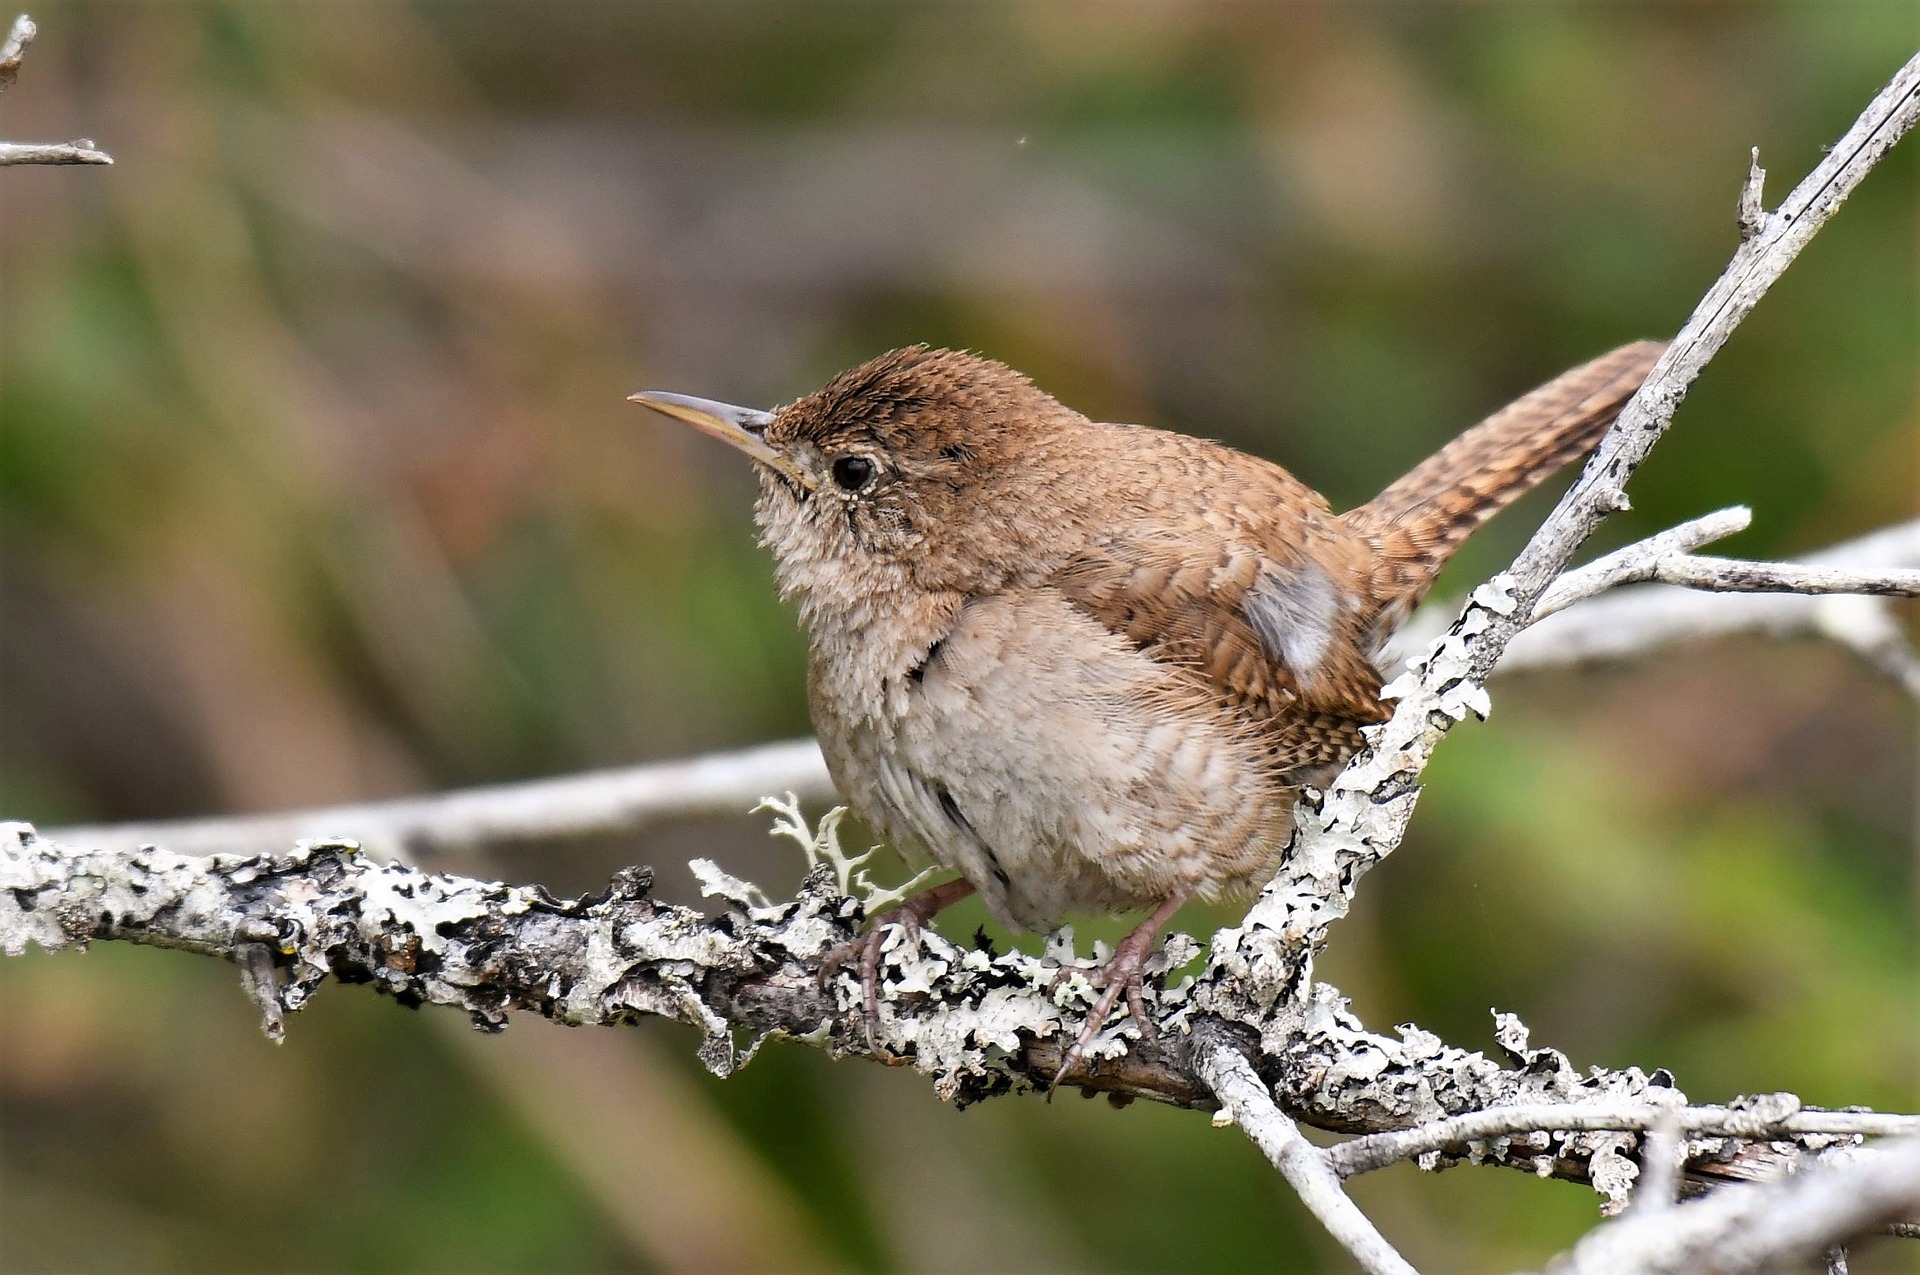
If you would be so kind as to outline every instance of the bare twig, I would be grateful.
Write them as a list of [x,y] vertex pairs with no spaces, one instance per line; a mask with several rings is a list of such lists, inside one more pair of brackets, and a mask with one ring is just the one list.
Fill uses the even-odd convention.
[[[1881,598],[1799,595],[1713,596],[1663,585],[1632,586],[1580,604],[1535,624],[1516,636],[1497,667],[1502,673],[1635,658],[1670,645],[1748,633],[1780,638],[1815,636],[1831,639],[1856,651],[1920,698],[1920,679],[1903,631]],[[1915,519],[1800,559],[1803,564],[1866,570],[1920,567],[1920,521]]]
[[1194,1061],[1199,1074],[1219,1100],[1222,1108],[1254,1143],[1294,1189],[1303,1202],[1368,1275],[1417,1275],[1414,1268],[1394,1249],[1344,1191],[1324,1152],[1306,1140],[1296,1125],[1275,1104],[1264,1083],[1240,1050],[1224,1039],[1199,1040]]
[[0,142],[0,166],[31,165],[111,165],[114,161],[110,155],[97,149],[91,139],[84,138],[62,143],[22,143]]
[[1561,575],[1542,596],[1535,608],[1536,620],[1621,585],[1650,579],[1651,569],[1665,558],[1691,551],[1746,529],[1752,521],[1752,511],[1740,505],[1697,518],[1608,554],[1580,568]]
[[1873,1231],[1904,1212],[1920,1206],[1920,1139],[1908,1138],[1832,1157],[1786,1180],[1727,1191],[1652,1215],[1633,1214],[1588,1233],[1552,1270],[1559,1275],[1722,1275],[1780,1269],[1793,1263],[1820,1261],[1836,1246]]
[[1677,554],[1661,558],[1649,566],[1648,580],[1708,591],[1737,592],[1785,592],[1826,595],[1843,594],[1907,597],[1920,596],[1920,569],[1864,571],[1786,563],[1755,562],[1699,555]]
[[1920,569],[1889,566],[1862,569],[1830,564],[1757,562],[1693,554],[1692,550],[1747,528],[1752,513],[1744,507],[1734,507],[1698,518],[1624,547],[1557,578],[1536,603],[1534,613],[1536,621],[1615,587],[1633,583],[1654,582],[1711,592],[1790,593],[1813,595],[1920,596]]
[[[95,148],[93,140],[84,138],[62,143],[17,143],[0,141],[0,166],[35,164],[42,165],[113,164],[111,156]],[[16,80],[25,53],[37,34],[37,26],[26,14],[17,17],[4,41],[0,43],[0,92],[11,86]]]
[[1683,1139],[1680,1111],[1668,1106],[1660,1111],[1642,1142],[1640,1177],[1634,1192],[1631,1208],[1642,1215],[1656,1213],[1669,1208],[1676,1202],[1688,1148]]
[[1767,1095],[1730,1106],[1676,1105],[1670,1102],[1600,1101],[1528,1104],[1487,1109],[1439,1120],[1413,1128],[1361,1137],[1329,1150],[1331,1164],[1342,1177],[1353,1176],[1433,1152],[1464,1149],[1471,1143],[1537,1132],[1609,1131],[1647,1131],[1671,1114],[1679,1133],[1743,1138],[1763,1141],[1812,1134],[1877,1137],[1920,1134],[1920,1116],[1868,1112],[1803,1109],[1792,1095]]
[[103,850],[161,844],[181,854],[243,853],[318,837],[349,837],[382,857],[418,857],[474,851],[494,846],[633,832],[662,821],[716,814],[746,814],[769,792],[794,792],[804,801],[830,801],[835,792],[815,741],[802,739],[670,762],[392,800],[247,816],[137,824],[80,826],[47,830],[50,839]]
[[1765,171],[1759,164],[1759,147],[1753,147],[1750,153],[1750,165],[1747,177],[1741,192],[1738,213],[1738,226],[1742,242],[1748,241],[1759,235],[1765,226],[1767,215],[1763,201]]
[[1905,63],[1816,167],[1770,215],[1753,219],[1759,231],[1741,244],[1727,270],[1709,290],[1615,424],[1588,466],[1510,568],[1512,608],[1495,614],[1488,629],[1474,643],[1469,665],[1476,680],[1485,677],[1514,633],[1524,627],[1537,600],[1576,550],[1610,513],[1626,506],[1624,484],[1668,427],[1692,383],[1760,299],[1878,161],[1920,118],[1920,55]]

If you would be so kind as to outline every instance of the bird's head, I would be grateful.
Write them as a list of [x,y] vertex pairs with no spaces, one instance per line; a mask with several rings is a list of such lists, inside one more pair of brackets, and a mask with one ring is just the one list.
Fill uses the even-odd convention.
[[770,412],[649,390],[630,398],[737,447],[756,463],[763,483],[758,515],[765,541],[778,558],[783,591],[814,593],[825,587],[862,587],[907,578],[920,588],[969,590],[993,583],[1021,559],[1034,524],[1046,525],[1044,473],[1053,470],[1057,443],[1086,421],[1006,365],[969,353],[915,346],[884,354],[836,376],[820,390]]

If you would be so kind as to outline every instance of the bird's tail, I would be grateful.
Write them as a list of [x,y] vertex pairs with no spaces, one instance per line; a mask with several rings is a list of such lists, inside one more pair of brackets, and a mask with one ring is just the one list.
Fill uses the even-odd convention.
[[1353,531],[1376,541],[1381,551],[1375,560],[1392,564],[1393,581],[1381,581],[1381,601],[1394,600],[1412,606],[1457,547],[1479,526],[1567,464],[1591,451],[1645,378],[1666,346],[1661,342],[1643,341],[1625,345],[1564,373],[1473,426],[1368,502],[1343,517]]

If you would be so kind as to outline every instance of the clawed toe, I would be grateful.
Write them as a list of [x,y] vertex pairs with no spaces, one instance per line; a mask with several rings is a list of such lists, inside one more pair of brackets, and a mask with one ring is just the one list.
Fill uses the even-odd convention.
[[1146,1014],[1142,994],[1143,970],[1147,948],[1142,944],[1137,954],[1124,946],[1106,965],[1095,973],[1092,981],[1103,990],[1090,1009],[1078,1038],[1063,1054],[1059,1066],[1048,1087],[1049,1100],[1068,1072],[1082,1060],[1121,998],[1125,997],[1132,1017],[1145,1039],[1157,1039],[1157,1031]]
[[822,959],[819,974],[823,988],[856,955],[861,979],[864,1032],[870,1054],[892,1066],[905,1060],[882,1046],[878,1040],[880,963],[884,952],[886,929],[900,925],[907,943],[917,942],[923,926],[936,912],[974,891],[972,885],[963,878],[929,888],[873,919],[866,933],[829,950]]
[[862,994],[863,1023],[869,1052],[880,1061],[890,1064],[898,1061],[897,1056],[880,1044],[877,1035],[879,1016],[879,973],[887,929],[896,923],[904,928],[908,942],[917,940],[921,926],[913,915],[898,917],[889,914],[878,917],[866,933],[829,951],[822,960],[820,976],[823,987],[849,962],[857,956]]
[[[1049,1099],[1066,1076],[1083,1058],[1123,995],[1143,1040],[1157,1040],[1158,1032],[1145,1010],[1142,987],[1144,968],[1158,934],[1185,900],[1184,893],[1174,893],[1165,898],[1150,917],[1122,940],[1109,960],[1092,975],[1092,981],[1103,990],[1089,1012],[1078,1038],[1064,1053],[1046,1092]],[[1054,978],[1055,989],[1069,972],[1063,968]]]

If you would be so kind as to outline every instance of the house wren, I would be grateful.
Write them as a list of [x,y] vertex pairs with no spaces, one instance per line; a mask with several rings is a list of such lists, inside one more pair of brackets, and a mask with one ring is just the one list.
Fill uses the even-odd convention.
[[743,450],[760,469],[757,517],[784,597],[796,599],[810,642],[809,702],[829,771],[856,813],[898,847],[922,851],[961,876],[907,900],[832,961],[858,955],[872,1042],[882,927],[896,921],[913,933],[938,910],[976,890],[996,919],[1014,929],[1047,930],[1070,914],[1153,909],[1106,964],[1100,997],[1059,1071],[1064,1076],[1124,997],[1145,1031],[1140,971],[1161,929],[1185,900],[1251,894],[1278,869],[1301,788],[1326,781],[1361,745],[1361,727],[1385,719],[1379,653],[1454,550],[1486,519],[1596,444],[1664,347],[1647,341],[1622,347],[1551,381],[1466,432],[1364,505],[1343,514],[1281,467],[1212,442],[1140,426],[1097,423],[1068,408],[1007,366],[972,354],[917,346],[888,353],[834,377],[824,388],[770,413],[652,391],[632,398]]

